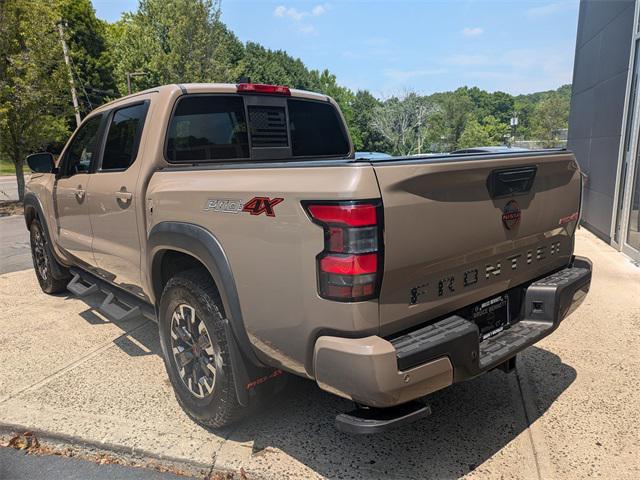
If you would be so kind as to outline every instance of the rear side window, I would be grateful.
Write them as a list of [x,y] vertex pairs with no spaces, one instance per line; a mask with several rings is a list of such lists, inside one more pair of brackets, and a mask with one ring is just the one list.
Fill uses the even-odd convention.
[[221,96],[187,96],[180,100],[174,112],[169,128],[167,147],[167,157],[170,162],[194,162],[210,160],[237,159],[248,159],[250,155],[246,122],[243,101],[241,97]]
[[147,102],[116,110],[111,120],[106,140],[102,163],[101,170],[122,170],[126,169],[134,162],[136,158],[143,126],[148,108],[148,102]]
[[292,147],[292,153],[294,157],[303,156],[332,156],[345,155],[349,153],[349,143],[346,135],[342,128],[342,121],[339,117],[336,110],[331,104],[295,99],[289,99],[288,104],[290,131]]

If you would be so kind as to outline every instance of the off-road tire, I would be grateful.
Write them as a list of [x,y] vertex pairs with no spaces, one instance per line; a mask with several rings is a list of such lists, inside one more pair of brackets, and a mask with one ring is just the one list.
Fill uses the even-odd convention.
[[68,269],[58,263],[54,256],[43,228],[39,221],[35,218],[30,225],[30,242],[33,262],[35,273],[41,288],[45,293],[52,294],[59,293],[65,291],[70,278]]
[[[179,273],[168,281],[162,293],[159,308],[159,333],[164,362],[169,378],[174,390],[177,401],[188,416],[201,425],[211,428],[220,428],[237,421],[248,413],[248,409],[240,405],[237,399],[231,360],[226,337],[224,310],[218,293],[207,271],[198,268]],[[205,392],[204,398],[198,398],[191,392],[182,377],[173,353],[171,331],[173,314],[179,306],[185,304],[194,308],[199,321],[204,323],[214,351],[216,373],[212,393]]]

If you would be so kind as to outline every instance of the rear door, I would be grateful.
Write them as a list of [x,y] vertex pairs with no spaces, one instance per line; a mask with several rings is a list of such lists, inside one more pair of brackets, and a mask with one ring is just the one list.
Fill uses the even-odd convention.
[[90,181],[92,177],[91,171],[99,152],[102,127],[103,115],[95,115],[85,120],[76,133],[63,154],[60,164],[60,172],[56,180],[53,191],[55,215],[57,220],[58,242],[63,249],[82,263],[94,266],[95,262],[92,251],[92,230],[89,216],[88,201],[88,190]]
[[149,107],[149,100],[142,100],[134,103],[119,106],[108,113],[103,152],[98,166],[89,190],[89,212],[93,229],[93,251],[99,272],[110,281],[130,290],[135,290],[140,283],[140,242],[137,224],[137,206],[144,200],[136,196],[136,187],[142,163],[138,157],[142,150],[141,145],[143,128]]
[[573,236],[579,211],[581,180],[573,155],[566,152],[540,154],[453,156],[447,158],[385,161],[373,162],[384,204],[385,244],[384,274],[380,299],[381,333],[393,333],[491,297],[568,263],[573,249]]

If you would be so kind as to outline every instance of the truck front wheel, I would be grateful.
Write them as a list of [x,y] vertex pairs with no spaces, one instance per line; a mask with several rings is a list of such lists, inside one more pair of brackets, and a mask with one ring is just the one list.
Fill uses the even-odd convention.
[[58,293],[66,290],[66,287],[69,280],[68,270],[57,262],[53,254],[42,226],[37,219],[32,221],[30,228],[30,243],[34,268],[37,278],[42,290],[46,293],[51,294]]
[[165,366],[179,404],[188,415],[197,422],[207,427],[218,428],[237,421],[247,410],[239,404],[236,396],[233,371],[225,334],[224,317],[222,305],[218,294],[207,272],[202,269],[194,269],[177,274],[168,281],[161,296],[159,311],[160,340]]

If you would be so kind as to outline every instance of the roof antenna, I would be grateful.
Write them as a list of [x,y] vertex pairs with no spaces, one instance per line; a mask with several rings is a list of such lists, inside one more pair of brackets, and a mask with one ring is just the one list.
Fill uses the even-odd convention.
[[247,76],[242,76],[238,79],[238,83],[243,83],[250,84],[251,82],[250,78]]

